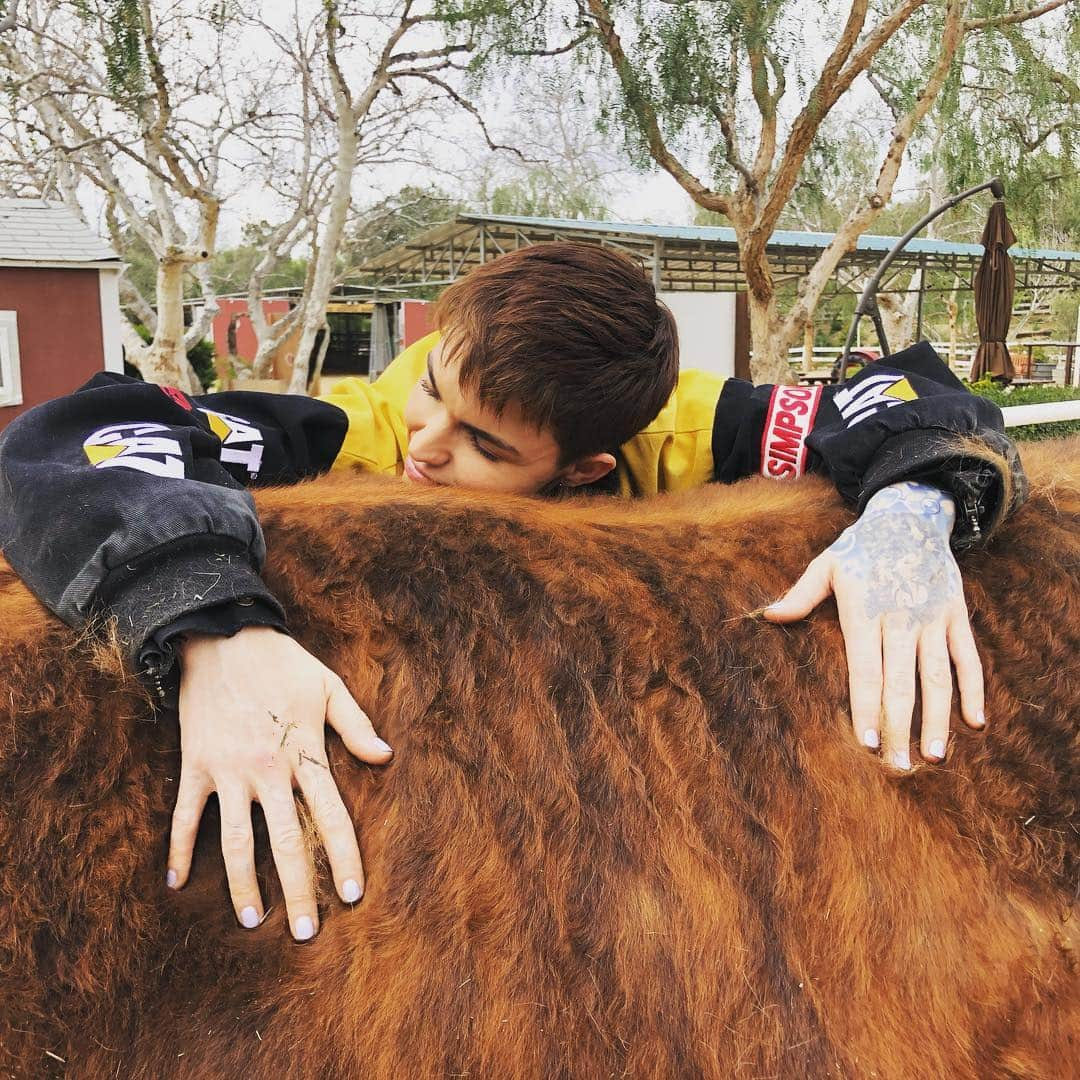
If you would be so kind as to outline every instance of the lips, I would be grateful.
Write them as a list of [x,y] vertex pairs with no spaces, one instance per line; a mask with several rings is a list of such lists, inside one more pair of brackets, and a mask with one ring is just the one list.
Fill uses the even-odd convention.
[[418,484],[435,485],[437,482],[427,475],[414,461],[410,456],[406,456],[404,463],[404,475],[411,481]]

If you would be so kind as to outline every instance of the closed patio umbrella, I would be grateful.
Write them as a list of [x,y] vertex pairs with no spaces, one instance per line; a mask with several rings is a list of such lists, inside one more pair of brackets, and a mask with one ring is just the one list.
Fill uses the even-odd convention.
[[1005,343],[1011,317],[1015,285],[1015,272],[1008,250],[1016,238],[1007,219],[1003,199],[994,199],[981,239],[985,250],[974,279],[975,307],[980,343],[974,357],[970,377],[972,382],[987,375],[1009,383],[1017,374]]

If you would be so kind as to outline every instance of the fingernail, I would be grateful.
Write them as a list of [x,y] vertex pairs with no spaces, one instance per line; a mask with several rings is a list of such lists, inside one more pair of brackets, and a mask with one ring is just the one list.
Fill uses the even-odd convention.
[[893,766],[898,769],[906,771],[910,769],[910,755],[908,750],[898,750],[893,752],[891,758]]
[[374,743],[377,748],[386,753],[392,754],[394,751],[390,745],[380,738],[375,738]]
[[930,757],[937,759],[942,759],[945,755],[945,741],[941,739],[936,739],[931,741],[928,748]]
[[347,879],[342,883],[341,893],[343,900],[350,903],[355,903],[361,898],[361,889],[357,881],[353,879]]
[[308,940],[314,936],[315,930],[313,920],[307,916],[301,916],[296,921],[294,929],[294,938],[299,941],[304,941]]
[[986,721],[984,711],[980,709],[977,713],[975,720],[976,726],[981,727],[985,726]]
[[782,602],[778,600],[767,605],[763,610],[767,611],[771,611],[776,609],[780,607]]
[[175,870],[169,869],[166,875],[166,884],[169,889],[176,889],[178,885],[178,876]]
[[876,749],[880,746],[879,732],[875,729],[871,728],[865,730],[863,734],[863,744],[870,749]]
[[260,917],[257,909],[253,906],[246,906],[240,913],[240,922],[245,928],[252,929],[258,927],[260,923]]

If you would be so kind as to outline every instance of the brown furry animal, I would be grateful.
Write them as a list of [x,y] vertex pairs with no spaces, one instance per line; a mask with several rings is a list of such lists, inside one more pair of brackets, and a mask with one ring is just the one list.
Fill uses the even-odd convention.
[[267,577],[289,610],[297,638],[343,675],[398,754],[385,770],[358,765],[334,742],[335,777],[359,825],[370,889],[354,911],[326,896],[321,935],[308,946],[291,943],[268,860],[260,864],[271,917],[255,932],[234,924],[210,810],[190,886],[176,896],[163,885],[167,827],[178,775],[176,724],[154,723],[144,697],[108,648],[81,641],[42,610],[5,566],[0,568],[0,1075],[91,1077],[510,1078],[695,1077],[1060,1078],[1078,1074],[1080,1022],[1077,898],[1080,804],[1077,656],[1080,639],[1080,445],[1071,444],[1068,464],[1034,468],[1035,494],[985,551],[966,558],[965,583],[988,679],[988,731],[972,734],[957,719],[948,763],[892,775],[850,736],[842,641],[831,609],[788,629],[766,624],[751,612],[780,593],[850,518],[823,483],[749,483],[645,502],[494,499],[346,476],[259,496],[271,554]]

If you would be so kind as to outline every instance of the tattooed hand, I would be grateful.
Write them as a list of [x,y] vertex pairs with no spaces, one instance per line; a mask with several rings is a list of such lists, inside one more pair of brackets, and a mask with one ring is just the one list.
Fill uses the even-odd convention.
[[928,485],[906,482],[885,487],[870,499],[861,517],[812,563],[786,596],[766,610],[765,618],[779,623],[801,619],[834,592],[847,651],[852,719],[857,739],[872,750],[880,746],[885,759],[897,769],[910,769],[909,743],[918,667],[922,704],[921,754],[928,761],[940,761],[946,754],[952,693],[951,659],[955,667],[963,718],[973,728],[984,727],[982,670],[970,626],[959,571],[948,543],[956,514],[952,497]]

